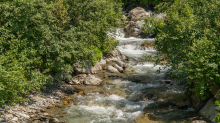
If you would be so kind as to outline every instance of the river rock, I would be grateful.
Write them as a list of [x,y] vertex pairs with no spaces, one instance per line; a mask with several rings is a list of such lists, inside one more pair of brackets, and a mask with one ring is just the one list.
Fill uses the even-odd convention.
[[84,85],[100,85],[102,82],[103,81],[99,78],[93,75],[87,75],[89,76],[85,78],[84,81]]
[[53,118],[49,120],[49,123],[59,123],[60,122],[57,118]]
[[151,11],[146,12],[143,8],[139,7],[137,7],[133,9],[129,12],[128,16],[129,16],[131,21],[136,21],[140,18],[141,19],[143,19],[147,17],[150,17],[152,13]]
[[99,62],[96,62],[96,63],[93,67],[92,64],[90,61],[86,60],[84,61],[82,61],[74,64],[73,67],[76,72],[82,74],[88,74],[97,73],[97,71],[102,70],[102,67]]
[[104,68],[106,65],[106,60],[105,59],[101,59],[99,63],[101,66],[102,67]]
[[110,65],[105,69],[109,72],[114,73],[120,73],[117,69]]
[[113,67],[117,69],[119,72],[123,72],[123,68],[119,66],[118,66],[116,63]]
[[97,63],[93,66],[91,71],[93,72],[91,73],[96,73],[101,70],[102,70],[102,66],[101,66],[100,62],[95,62]]
[[143,20],[139,21],[135,21],[137,22],[131,21],[129,21],[125,27],[124,29],[125,35],[126,38],[133,37],[142,38],[146,38],[150,36],[151,35],[147,33],[143,33],[142,30],[141,30],[145,23],[145,21]]
[[195,120],[190,123],[206,123],[206,121],[200,120]]
[[123,73],[136,73],[135,69],[133,68],[129,65],[123,70]]
[[127,66],[124,62],[120,61],[115,61],[115,63],[119,66],[123,68],[126,68]]
[[220,112],[215,109],[216,107],[215,103],[215,99],[213,98],[209,100],[206,104],[199,112],[200,114],[212,121],[214,121],[212,120],[216,117],[214,116],[218,116],[216,115]]
[[2,118],[0,118],[0,122],[4,122],[6,121]]
[[128,60],[128,57],[127,57],[121,53],[118,49],[114,49],[114,50],[106,55],[106,63],[117,61],[123,61]]
[[85,74],[81,74],[74,76],[72,82],[73,84],[78,85],[82,84],[87,85],[100,85],[102,82],[102,80],[94,75],[88,74],[89,75]]
[[13,117],[15,118],[11,119],[11,121],[18,121],[18,117]]
[[30,116],[22,113],[18,113],[18,115],[24,118],[29,119],[30,117]]

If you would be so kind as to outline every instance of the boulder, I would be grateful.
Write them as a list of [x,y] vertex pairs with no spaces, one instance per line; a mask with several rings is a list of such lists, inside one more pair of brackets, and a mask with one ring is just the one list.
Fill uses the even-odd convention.
[[101,79],[93,75],[88,75],[84,80],[84,85],[101,85],[102,81]]
[[106,55],[106,63],[110,62],[119,61],[119,60],[122,61],[128,60],[128,57],[127,57],[121,53],[118,49],[114,49],[114,50]]
[[209,100],[206,104],[199,112],[200,114],[212,121],[213,121],[213,120],[215,117],[215,115],[216,117],[219,112],[220,111],[216,110],[215,99],[213,98]]
[[74,75],[72,82],[71,80],[70,84],[79,85],[83,84],[86,85],[101,85],[102,81],[102,80],[94,75],[88,74],[89,75],[85,74],[80,74],[75,76]]
[[49,123],[59,123],[60,121],[56,118],[51,118],[49,121]]
[[201,110],[206,104],[211,97],[212,97],[210,93],[208,97],[207,96],[205,100],[201,100],[201,98],[194,92],[190,91],[190,89],[192,89],[198,86],[198,84],[197,86],[194,82],[194,84],[189,86],[186,91],[185,93],[189,99],[193,109],[197,112]]
[[92,73],[98,73],[96,72],[102,70],[102,66],[101,66],[100,62],[96,62],[96,63],[91,69]]
[[151,11],[146,12],[143,8],[139,7],[135,7],[137,8],[132,9],[129,13],[128,15],[131,21],[137,21],[139,19],[143,19],[147,17],[150,17],[152,13]]
[[151,35],[147,33],[143,33],[142,30],[141,30],[145,23],[145,21],[143,20],[139,21],[135,21],[137,22],[131,21],[129,21],[125,27],[124,29],[125,35],[126,38],[133,37],[142,38],[146,38],[150,36]]
[[110,65],[105,69],[109,72],[114,73],[120,73],[117,69]]
[[84,61],[82,61],[74,64],[73,66],[75,71],[80,74],[88,74],[97,73],[97,71],[102,70],[102,67],[99,62],[96,62],[96,63],[93,67],[92,64],[90,61],[86,60]]
[[206,121],[200,120],[195,120],[190,123],[206,123]]
[[116,63],[113,67],[117,69],[119,72],[123,72],[123,68],[119,66],[118,66]]
[[102,68],[106,66],[106,60],[102,59],[101,59],[99,63],[100,64]]
[[123,68],[126,68],[127,66],[124,62],[120,61],[115,61],[115,63],[119,66]]

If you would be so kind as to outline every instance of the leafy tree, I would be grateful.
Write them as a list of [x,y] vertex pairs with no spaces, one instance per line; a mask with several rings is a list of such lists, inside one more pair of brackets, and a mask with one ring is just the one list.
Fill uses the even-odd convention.
[[23,95],[28,94],[29,91],[34,89],[39,90],[46,82],[50,78],[50,74],[56,72],[73,73],[72,65],[76,62],[83,60],[90,60],[94,65],[96,61],[101,60],[101,56],[115,48],[118,42],[107,35],[107,32],[114,31],[113,29],[120,26],[120,20],[122,16],[121,6],[122,4],[116,0],[35,0],[13,0],[13,2],[2,2],[0,5],[0,56],[1,60],[0,63],[0,101],[0,105],[7,103],[17,102],[23,100]]
[[[162,53],[157,61],[158,63],[164,60],[167,61],[167,66],[171,66],[170,75],[182,75],[186,76],[187,84],[196,86],[196,88],[192,88],[192,91],[194,91],[202,98],[200,99],[205,99],[211,89],[211,85],[214,84],[220,85],[220,73],[219,69],[220,59],[220,38],[219,40],[220,32],[220,17],[219,10],[220,1],[216,0],[176,0],[165,12],[168,18],[164,19],[155,20],[151,18],[146,20],[146,24],[147,23],[143,29],[144,32],[151,32],[157,34],[155,44],[155,48]],[[152,30],[147,29],[152,24]],[[181,76],[176,79],[181,80]]]

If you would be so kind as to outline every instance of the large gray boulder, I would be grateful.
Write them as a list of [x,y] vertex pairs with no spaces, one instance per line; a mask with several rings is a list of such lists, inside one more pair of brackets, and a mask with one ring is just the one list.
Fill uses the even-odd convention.
[[105,58],[106,62],[106,63],[111,62],[119,61],[123,61],[128,60],[128,57],[122,54],[118,49],[114,49],[114,50],[106,55],[106,60]]
[[144,20],[139,20],[141,21],[135,21],[137,22],[131,21],[129,21],[125,27],[124,30],[126,39],[127,38],[131,37],[146,38],[148,35],[149,37],[149,34],[143,33],[141,30],[145,23]]
[[150,17],[152,13],[151,11],[146,12],[143,8],[139,7],[135,7],[137,8],[132,9],[129,13],[128,15],[131,21],[137,21],[139,19],[143,19],[147,17]]

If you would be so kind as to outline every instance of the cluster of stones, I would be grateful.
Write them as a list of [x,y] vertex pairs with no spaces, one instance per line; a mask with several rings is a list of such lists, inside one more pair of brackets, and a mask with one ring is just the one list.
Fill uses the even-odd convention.
[[38,95],[29,95],[29,104],[25,104],[28,106],[25,106],[17,105],[13,107],[8,107],[0,108],[0,113],[2,118],[0,118],[0,122],[3,123],[5,122],[10,123],[21,123],[32,122],[36,123],[46,121],[50,121],[50,123],[62,123],[56,118],[52,118],[49,113],[45,113],[45,109],[48,108],[52,108],[58,105],[60,105],[61,102],[58,97],[50,96],[52,97],[41,97]]
[[[151,36],[151,34],[147,34],[142,32],[141,30],[145,23],[145,20],[143,19],[147,18],[152,17],[156,19],[165,18],[166,18],[166,14],[162,13],[158,14],[156,14],[149,10],[147,11],[144,9],[140,7],[135,7],[137,8],[132,9],[130,12],[125,14],[124,17],[125,22],[126,26],[124,28],[125,36],[126,38],[131,37],[146,38]],[[153,27],[148,27],[151,28]]]
[[125,55],[121,54],[121,53],[119,50],[115,49],[104,57],[98,62],[93,66],[92,67],[92,63],[89,61],[82,61],[82,66],[80,62],[73,65],[75,70],[75,71],[79,74],[75,76],[68,80],[68,83],[74,85],[82,85],[80,84],[89,85],[100,85],[102,84],[102,80],[93,74],[95,74],[99,71],[105,70],[106,72],[113,73],[135,73],[135,70],[130,66],[125,63],[128,59]]

